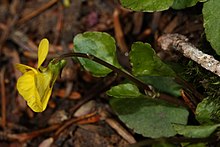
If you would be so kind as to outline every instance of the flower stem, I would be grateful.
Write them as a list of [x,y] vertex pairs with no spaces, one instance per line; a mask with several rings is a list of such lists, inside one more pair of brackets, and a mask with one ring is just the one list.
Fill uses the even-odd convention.
[[145,90],[152,92],[152,91],[148,86],[148,85],[144,83],[126,71],[125,71],[114,66],[110,64],[105,61],[98,58],[93,55],[89,54],[81,53],[65,53],[67,54],[63,54],[56,58],[55,59],[53,62],[54,63],[56,63],[61,60],[65,58],[72,57],[77,57],[86,58],[93,61],[98,63],[110,69],[120,75],[128,79],[133,82],[141,88],[143,88]]

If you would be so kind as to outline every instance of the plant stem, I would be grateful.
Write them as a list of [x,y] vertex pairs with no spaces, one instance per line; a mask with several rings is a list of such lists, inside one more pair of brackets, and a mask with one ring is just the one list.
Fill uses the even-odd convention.
[[63,54],[56,58],[55,59],[53,62],[56,63],[61,60],[65,58],[72,57],[77,57],[86,58],[93,61],[98,63],[112,70],[118,74],[128,79],[133,82],[141,88],[143,88],[145,90],[152,92],[152,91],[148,86],[148,85],[144,83],[126,71],[125,71],[114,66],[110,64],[105,61],[98,58],[90,54],[80,53],[65,53],[67,54]]
[[[105,61],[94,56],[94,55],[82,53],[65,53],[67,54],[63,54],[58,57],[54,59],[53,63],[56,63],[65,58],[73,57],[77,57],[86,58],[90,60],[100,64],[110,69],[116,73],[128,79],[138,86],[140,88],[141,88],[146,91],[150,93],[150,95],[155,95],[155,92],[150,89],[149,86],[135,77],[128,72],[124,70],[118,68],[110,64]],[[157,98],[167,101],[168,103],[177,104],[175,105],[186,106],[179,100],[177,100],[173,99],[167,95],[165,94],[159,94],[161,95]]]

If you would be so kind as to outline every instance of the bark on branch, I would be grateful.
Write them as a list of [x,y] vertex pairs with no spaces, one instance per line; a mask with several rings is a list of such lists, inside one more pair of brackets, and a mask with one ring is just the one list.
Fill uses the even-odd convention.
[[176,50],[180,52],[186,57],[191,59],[199,64],[204,68],[210,71],[219,76],[220,76],[220,62],[217,60],[212,56],[204,53],[195,47],[195,46],[188,42],[188,38],[185,37],[185,36],[178,34],[167,34],[162,36],[158,39],[158,43],[161,48],[162,49],[167,51],[170,50]]

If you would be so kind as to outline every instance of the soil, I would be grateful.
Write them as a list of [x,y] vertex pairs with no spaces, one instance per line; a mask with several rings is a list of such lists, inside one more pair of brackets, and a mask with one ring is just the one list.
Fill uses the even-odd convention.
[[[204,34],[203,21],[201,13],[202,4],[197,4],[196,6],[182,10],[175,10],[171,9],[161,12],[150,13],[134,12],[124,8],[116,0],[75,0],[71,2],[69,6],[64,6],[63,1],[53,0],[13,0],[11,1],[5,0],[0,1],[0,67],[1,115],[0,146],[62,146],[105,147],[119,146],[123,147],[147,138],[136,134],[125,126],[117,117],[111,109],[108,102],[109,98],[105,93],[106,89],[119,82],[122,79],[110,75],[105,78],[95,78],[89,73],[82,69],[79,63],[69,60],[68,65],[64,68],[61,76],[55,84],[52,95],[47,108],[43,113],[35,113],[28,107],[23,99],[18,93],[16,87],[16,82],[21,73],[15,69],[15,64],[20,63],[35,67],[37,63],[37,48],[39,43],[42,38],[47,38],[50,42],[50,48],[48,61],[53,57],[67,52],[71,52],[74,45],[72,41],[75,35],[88,31],[97,31],[106,32],[112,35],[116,40],[118,48],[118,57],[120,62],[125,68],[130,69],[130,66],[124,53],[129,51],[132,43],[136,41],[149,42],[157,52],[160,52],[157,42],[158,37],[167,33],[178,33],[187,36],[191,42],[196,46],[205,46],[210,44],[201,44],[205,39]],[[169,60],[173,60],[171,55],[164,55],[162,59]],[[123,129],[129,139],[120,134]],[[114,124],[120,127],[122,130],[113,128]],[[80,108],[81,105],[85,109]]]

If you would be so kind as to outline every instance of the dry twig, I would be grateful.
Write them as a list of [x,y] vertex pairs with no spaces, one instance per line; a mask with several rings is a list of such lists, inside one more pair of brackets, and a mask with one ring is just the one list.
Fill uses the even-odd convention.
[[61,132],[72,125],[76,123],[78,124],[82,124],[96,122],[98,121],[100,116],[98,116],[100,115],[96,113],[98,112],[94,112],[92,113],[78,117],[79,118],[72,118],[66,121],[58,128],[53,137],[55,139],[57,139]]
[[112,118],[110,118],[110,114],[105,110],[102,110],[100,113],[101,116],[109,126],[110,126],[123,138],[128,142],[131,144],[136,143],[136,140],[135,139],[130,132],[127,131],[119,122]]
[[127,53],[128,52],[128,48],[125,42],[124,36],[121,25],[119,18],[119,10],[117,9],[116,8],[113,14],[114,26],[115,33],[115,37],[117,41],[117,43],[121,52],[123,53]]
[[60,0],[50,0],[50,1],[38,9],[21,18],[22,19],[18,20],[18,24],[21,24],[27,21],[40,14],[55,4]]
[[183,99],[188,106],[192,111],[195,115],[196,107],[193,103],[190,98],[187,97],[187,93],[185,93],[182,89],[181,91],[181,95]]
[[6,126],[6,102],[5,87],[5,81],[4,83],[5,77],[4,79],[5,75],[4,77],[5,73],[5,69],[4,67],[1,71],[0,75],[1,89],[1,108],[2,106],[1,112],[2,116],[1,125],[4,129]]
[[186,57],[191,59],[199,64],[204,68],[210,71],[219,76],[220,76],[220,62],[217,60],[212,56],[204,53],[195,47],[195,46],[188,42],[188,38],[185,37],[185,36],[178,34],[168,34],[161,36],[158,40],[159,45],[160,45],[163,50],[172,50],[172,49],[176,50],[180,52]]

